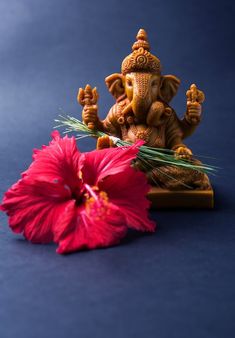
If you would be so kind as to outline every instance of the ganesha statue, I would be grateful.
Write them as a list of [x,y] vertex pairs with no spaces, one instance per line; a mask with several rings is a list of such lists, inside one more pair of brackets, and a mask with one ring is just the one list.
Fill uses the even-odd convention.
[[[176,158],[192,161],[196,164],[201,162],[193,158],[192,150],[185,145],[184,139],[193,134],[201,121],[202,105],[205,98],[204,93],[193,83],[186,94],[187,101],[186,110],[183,118],[179,118],[174,110],[170,105],[171,100],[176,94],[181,81],[175,75],[162,75],[160,60],[155,55],[151,54],[147,35],[145,29],[140,29],[132,48],[132,53],[125,57],[121,66],[121,73],[115,73],[106,77],[105,81],[109,91],[116,101],[109,111],[105,119],[101,120],[98,115],[97,98],[97,92],[95,88],[92,92],[93,101],[89,99],[89,95],[84,97],[84,90],[80,88],[78,95],[78,101],[84,105],[82,113],[83,122],[90,128],[99,130],[128,142],[135,142],[142,139],[148,147],[165,148],[173,150]],[[176,191],[185,192],[189,186],[191,191],[212,191],[210,183],[206,174],[196,170],[190,170],[176,166],[164,165],[160,167],[150,169],[146,174],[150,183],[159,191],[176,192]],[[100,138],[97,144],[97,148],[112,146],[112,139]],[[139,164],[140,169],[145,169]],[[87,89],[91,89],[88,85]]]

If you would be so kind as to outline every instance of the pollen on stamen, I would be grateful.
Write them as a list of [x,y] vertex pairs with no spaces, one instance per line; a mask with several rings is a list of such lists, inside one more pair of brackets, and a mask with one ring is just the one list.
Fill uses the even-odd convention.
[[104,217],[109,214],[108,201],[109,201],[107,193],[103,191],[98,192],[100,193],[96,193],[97,195],[97,199],[93,198],[95,197],[89,197],[86,201],[86,205],[85,203],[87,215],[95,220],[100,220]]

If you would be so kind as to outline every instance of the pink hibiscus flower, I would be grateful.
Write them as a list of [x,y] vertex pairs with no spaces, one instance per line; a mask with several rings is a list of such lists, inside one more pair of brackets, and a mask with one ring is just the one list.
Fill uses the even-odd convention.
[[43,146],[41,150],[34,150],[33,161],[29,168],[22,174],[22,178],[5,193],[0,209],[6,212],[9,217],[9,225],[14,232],[24,234],[25,238],[34,243],[46,243],[54,241],[58,244],[57,253],[65,253],[87,248],[91,249],[99,247],[105,247],[117,244],[126,234],[128,227],[142,231],[155,231],[155,223],[149,220],[147,210],[150,203],[146,197],[149,187],[144,174],[130,167],[131,162],[136,156],[138,152],[138,144],[128,147],[112,148],[84,153],[80,153],[77,148],[75,138],[63,137],[63,139],[57,131],[52,134],[52,140],[48,146]]

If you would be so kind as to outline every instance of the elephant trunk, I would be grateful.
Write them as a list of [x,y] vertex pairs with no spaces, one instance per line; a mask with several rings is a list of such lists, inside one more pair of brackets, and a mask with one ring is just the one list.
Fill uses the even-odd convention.
[[133,112],[135,116],[138,121],[143,123],[146,121],[146,117],[149,109],[151,105],[152,101],[150,89],[150,74],[146,73],[136,73],[136,77],[134,83],[135,83],[133,92],[132,107]]
[[135,116],[138,121],[139,122],[143,123],[147,120],[146,119],[149,109],[151,105],[151,100],[149,99],[142,99],[138,97],[134,96],[132,102],[132,109]]

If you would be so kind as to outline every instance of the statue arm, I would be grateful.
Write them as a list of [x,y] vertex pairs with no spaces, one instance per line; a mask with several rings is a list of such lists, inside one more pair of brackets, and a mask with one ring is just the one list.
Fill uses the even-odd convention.
[[96,105],[88,105],[90,106],[85,106],[82,112],[82,119],[85,124],[89,126],[89,124],[93,124],[95,129],[115,136],[120,137],[120,128],[117,122],[117,120],[115,112],[115,105],[112,107],[104,120],[101,120],[98,115],[98,106]]
[[166,123],[165,135],[166,141],[166,147],[169,149],[175,149],[178,145],[182,145],[182,133],[181,129],[179,125],[177,116],[173,110],[172,111],[172,112],[168,119]]
[[[117,101],[111,108],[105,119],[101,120],[98,115],[98,107],[97,102],[99,96],[96,87],[92,89],[90,85],[87,84],[85,88],[80,88],[78,92],[77,99],[78,103],[79,103],[83,106],[82,117],[83,122],[91,129],[96,129],[107,133],[117,137],[121,137],[121,130],[120,125],[117,121],[117,117],[118,105],[120,101],[126,98],[125,94],[117,96]],[[116,76],[111,76],[109,80],[118,80],[118,84],[120,82],[120,78],[116,79],[118,74],[113,74]]]
[[187,102],[187,109],[183,119],[182,120],[178,119],[178,122],[182,132],[182,137],[183,139],[193,134],[197,127],[200,123],[201,119],[202,105],[201,105],[205,98],[205,96],[203,92],[199,90],[198,89],[195,84],[191,84],[190,89],[186,92]]
[[183,139],[193,134],[194,132],[197,128],[200,122],[200,120],[195,124],[190,123],[187,119],[186,114],[185,112],[185,117],[184,115],[183,119],[178,119],[179,126],[182,132],[182,139]]
[[104,120],[102,121],[101,121],[103,129],[103,131],[108,133],[109,134],[120,138],[121,137],[121,133],[120,126],[117,121],[116,110],[116,104],[113,106],[112,106],[108,114]]
[[166,147],[175,151],[175,156],[178,158],[182,158],[187,159],[185,158],[190,158],[192,154],[191,150],[182,142],[183,136],[183,134],[181,128],[179,124],[179,120],[174,111],[172,111],[172,113],[168,120],[166,124],[166,130],[165,134],[166,140]]

